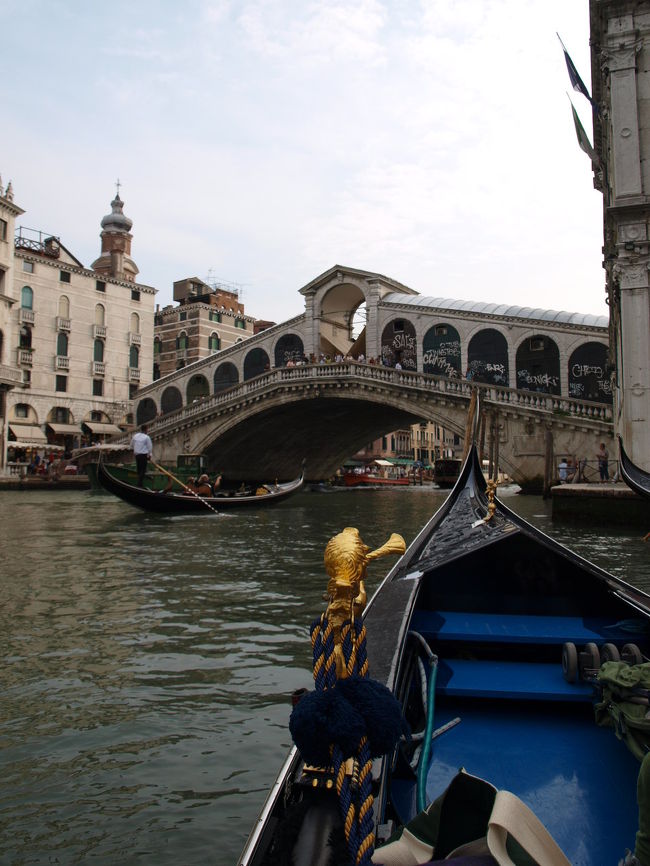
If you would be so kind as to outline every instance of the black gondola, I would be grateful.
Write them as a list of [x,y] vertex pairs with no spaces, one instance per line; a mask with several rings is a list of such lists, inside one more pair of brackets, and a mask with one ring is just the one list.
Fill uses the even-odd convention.
[[623,478],[629,487],[640,495],[646,498],[650,498],[650,473],[646,472],[635,465],[628,456],[623,445],[622,439],[619,436],[620,467],[620,471]]
[[100,461],[97,465],[97,479],[102,488],[130,504],[146,511],[160,513],[182,513],[205,514],[240,508],[267,506],[284,500],[302,488],[304,479],[304,472],[297,478],[289,482],[258,485],[251,491],[245,492],[229,491],[221,495],[207,497],[185,493],[164,492],[159,490],[151,490],[127,483],[111,474],[110,467]]
[[[372,763],[374,862],[383,863],[381,845],[395,829],[413,820],[423,807],[446,791],[460,768],[510,792],[534,812],[562,850],[573,866],[616,863],[634,843],[638,814],[636,799],[638,762],[611,730],[595,723],[594,705],[598,697],[596,678],[602,660],[622,659],[636,662],[647,657],[650,646],[650,596],[606,572],[537,530],[501,503],[486,486],[476,449],[472,447],[454,490],[382,582],[364,612],[370,677],[389,688],[413,731],[424,731],[419,765],[412,755],[417,738],[400,742],[396,749]],[[329,768],[308,766],[294,746],[280,772],[240,858],[239,866],[285,863],[327,865],[356,861],[345,847],[348,830],[340,816],[338,785]],[[413,863],[442,858],[447,851],[437,852]],[[434,705],[436,730],[431,732]]]

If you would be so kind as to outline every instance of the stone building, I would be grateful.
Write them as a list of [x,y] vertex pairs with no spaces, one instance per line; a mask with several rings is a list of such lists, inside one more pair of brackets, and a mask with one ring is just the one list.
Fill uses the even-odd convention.
[[593,166],[595,187],[604,193],[604,263],[610,318],[610,368],[614,374],[615,431],[622,437],[628,452],[637,465],[650,472],[650,0],[590,0],[590,32],[594,142]]
[[173,300],[179,302],[177,306],[169,305],[155,312],[154,337],[154,380],[182,368],[195,361],[240,342],[256,333],[254,318],[245,315],[244,307],[235,288],[217,284],[209,285],[195,276],[174,282],[173,287]]
[[[12,312],[15,302],[13,287],[14,277],[14,249],[13,242],[16,217],[25,212],[14,204],[11,182],[5,189],[0,178],[0,435],[4,443],[6,436],[7,394],[22,383],[22,378],[14,348],[10,341],[10,334],[12,318]],[[0,456],[0,467],[4,464],[4,447]]]
[[31,449],[68,449],[88,441],[98,441],[129,428],[132,423],[131,400],[139,386],[152,382],[153,360],[153,328],[155,288],[135,282],[138,270],[130,256],[132,222],[123,214],[123,202],[117,194],[111,204],[112,212],[102,220],[101,255],[88,269],[52,234],[20,227],[14,232],[15,217],[22,213],[6,194],[0,204],[6,239],[0,246],[0,270],[2,274],[1,323],[2,366],[7,365],[18,372],[18,382],[6,392],[0,469],[6,473],[14,462],[24,462]]

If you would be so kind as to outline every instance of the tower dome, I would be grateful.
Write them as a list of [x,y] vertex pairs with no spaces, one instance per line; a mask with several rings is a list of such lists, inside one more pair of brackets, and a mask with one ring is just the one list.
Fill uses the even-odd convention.
[[129,233],[134,222],[123,214],[124,203],[119,196],[119,181],[116,195],[111,204],[112,212],[101,219],[101,256],[94,261],[91,267],[97,272],[114,278],[134,282],[139,270],[130,255],[132,235]]
[[129,232],[134,222],[123,214],[123,209],[124,203],[121,199],[118,192],[111,203],[112,212],[104,217],[101,222],[102,229],[109,231],[122,231]]

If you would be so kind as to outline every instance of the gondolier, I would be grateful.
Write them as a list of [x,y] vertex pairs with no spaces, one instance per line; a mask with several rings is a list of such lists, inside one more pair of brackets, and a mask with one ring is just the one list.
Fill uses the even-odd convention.
[[131,442],[131,447],[133,451],[138,473],[138,487],[144,487],[144,479],[146,472],[148,460],[152,457],[152,441],[147,432],[147,425],[142,425],[141,429],[133,435]]

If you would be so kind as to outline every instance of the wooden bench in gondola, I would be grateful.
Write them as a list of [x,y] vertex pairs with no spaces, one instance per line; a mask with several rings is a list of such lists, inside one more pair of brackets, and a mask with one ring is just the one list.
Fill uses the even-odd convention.
[[561,664],[518,662],[514,661],[450,659],[444,658],[439,661],[436,689],[439,694],[458,697],[469,696],[476,698],[497,698],[517,700],[590,701],[594,694],[594,687],[590,682],[567,683],[563,676]]
[[638,635],[621,625],[602,618],[588,618],[565,616],[516,615],[468,612],[456,612],[415,610],[409,627],[429,640],[494,643],[556,644],[560,646],[567,641],[582,645],[590,642],[601,643],[609,641],[624,642],[636,640]]

